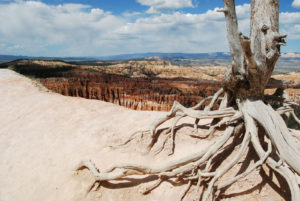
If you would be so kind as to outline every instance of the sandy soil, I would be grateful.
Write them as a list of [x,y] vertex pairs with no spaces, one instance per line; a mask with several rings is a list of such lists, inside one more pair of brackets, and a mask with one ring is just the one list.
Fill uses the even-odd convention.
[[[109,145],[115,145],[123,141],[136,131],[147,129],[149,124],[156,118],[165,114],[161,112],[150,112],[129,110],[112,104],[94,100],[62,96],[48,91],[38,84],[12,71],[0,69],[0,95],[1,99],[0,118],[0,201],[62,201],[103,200],[107,201],[114,200],[130,201],[137,200],[177,200],[184,189],[184,185],[166,182],[147,195],[141,195],[139,192],[153,182],[154,177],[132,178],[121,183],[104,183],[100,189],[87,194],[86,191],[94,179],[87,170],[76,173],[72,170],[82,160],[92,160],[100,169],[105,169],[118,162],[128,162],[138,164],[156,165],[177,159],[200,150],[209,144],[207,140],[199,141],[189,136],[192,129],[188,126],[179,130],[176,138],[176,142],[180,141],[173,156],[168,157],[168,149],[157,155],[153,153],[145,154],[143,147],[145,141],[134,141],[125,147],[113,150]],[[266,175],[256,171],[231,187],[223,200],[282,200],[287,196],[285,183],[278,183],[276,178],[270,179],[268,169]],[[196,190],[192,188],[185,200],[191,200],[195,196]],[[225,178],[231,177],[239,169],[234,169]],[[160,140],[154,150],[159,150]],[[191,119],[185,119],[185,123],[190,123]]]

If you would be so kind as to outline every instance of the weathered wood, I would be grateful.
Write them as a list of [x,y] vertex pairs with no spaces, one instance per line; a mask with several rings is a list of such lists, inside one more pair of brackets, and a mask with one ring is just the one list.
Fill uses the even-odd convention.
[[254,118],[257,122],[263,126],[267,134],[270,138],[273,144],[276,148],[279,153],[280,158],[287,163],[300,175],[300,146],[296,143],[294,139],[290,133],[282,117],[269,106],[267,106],[261,101],[256,101],[252,102],[250,101],[246,101],[244,106],[249,115]]
[[235,10],[234,0],[223,0],[227,30],[227,36],[233,61],[231,67],[230,65],[223,79],[225,89],[232,91],[238,98],[245,99],[249,98],[260,99],[262,98],[264,90],[274,69],[275,64],[280,54],[280,45],[284,44],[283,38],[287,36],[279,34],[279,21],[278,0],[270,0],[266,1],[256,0],[251,0],[251,19],[250,36],[249,38],[240,33],[238,29],[238,25]]
[[224,6],[224,10],[227,12],[224,12],[226,21],[227,33],[227,38],[229,43],[230,49],[231,54],[233,62],[232,67],[232,73],[234,74],[238,74],[243,75],[247,72],[246,71],[243,67],[244,67],[244,58],[242,46],[240,42],[240,36],[238,28],[238,22],[235,9],[235,5],[234,0],[224,0],[223,2]]
[[[300,192],[297,180],[295,175],[289,167],[283,162],[276,162],[273,158],[269,157],[266,160],[266,162],[270,168],[271,168],[277,172],[282,176],[284,177],[288,184],[291,192],[291,195],[292,201],[296,201],[300,200]],[[242,109],[243,112],[246,125],[250,130],[251,134],[251,142],[256,152],[261,159],[266,155],[266,153],[262,147],[258,137],[257,126],[254,120],[248,113],[247,109]]]
[[256,64],[256,68],[251,70],[251,75],[253,84],[261,90],[263,90],[268,82],[270,77],[272,73],[276,62],[279,57],[280,53],[280,47],[278,43],[278,39],[276,38],[279,34],[279,1],[277,0],[259,1],[261,0],[251,0],[251,21],[250,36],[251,46]]

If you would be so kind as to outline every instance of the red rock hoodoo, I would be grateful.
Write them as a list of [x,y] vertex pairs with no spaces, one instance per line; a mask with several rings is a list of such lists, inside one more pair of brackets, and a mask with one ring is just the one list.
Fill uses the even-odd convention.
[[180,78],[174,79],[152,78],[147,77],[143,78],[137,77],[135,78],[112,74],[108,74],[96,72],[88,72],[84,70],[75,70],[66,73],[61,77],[41,79],[39,80],[49,89],[63,95],[81,97],[91,99],[96,99],[117,104],[135,110],[148,110],[169,111],[175,100],[186,106],[190,106],[194,105],[207,96],[213,95],[220,87],[220,83],[216,81],[188,79]]

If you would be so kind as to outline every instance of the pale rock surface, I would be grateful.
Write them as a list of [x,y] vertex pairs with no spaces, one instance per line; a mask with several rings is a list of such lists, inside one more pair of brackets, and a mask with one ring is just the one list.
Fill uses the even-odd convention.
[[[91,174],[86,170],[76,173],[72,170],[82,160],[92,160],[101,170],[120,162],[128,162],[136,164],[157,165],[197,152],[206,146],[208,142],[204,140],[200,141],[190,137],[191,127],[185,127],[179,130],[176,139],[177,144],[174,156],[168,157],[167,150],[157,155],[143,153],[143,141],[135,141],[122,148],[112,149],[109,145],[115,145],[122,142],[137,130],[146,130],[153,120],[166,113],[160,112],[150,112],[129,110],[109,103],[93,100],[64,96],[50,92],[39,84],[12,71],[3,68],[0,72],[0,95],[1,99],[0,114],[0,201],[66,201],[101,200],[105,201],[156,200],[178,200],[181,193],[184,189],[185,185],[173,185],[167,182],[162,183],[159,187],[146,196],[138,193],[153,182],[151,177],[141,181],[136,178],[126,181],[121,185],[105,183],[99,190],[86,193],[89,186],[93,181]],[[285,200],[284,187],[277,187],[278,183],[275,178],[273,182],[265,178],[262,183],[262,178],[256,170],[254,172],[231,187],[227,193],[235,196],[228,196],[221,200],[254,200],[274,201]],[[184,200],[191,200],[196,195],[193,187]],[[239,169],[228,172],[225,179],[233,176]],[[186,123],[191,123],[191,119],[185,119]],[[154,150],[159,148],[160,140]]]

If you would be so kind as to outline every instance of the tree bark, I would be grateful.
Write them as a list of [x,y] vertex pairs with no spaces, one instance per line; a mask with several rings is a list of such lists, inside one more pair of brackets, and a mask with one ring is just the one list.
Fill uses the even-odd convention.
[[262,99],[264,92],[274,68],[276,62],[280,55],[280,45],[284,45],[286,43],[283,39],[287,35],[279,35],[279,0],[251,0],[251,6],[250,37],[245,36],[240,32],[239,32],[234,0],[223,0],[224,8],[222,11],[225,15],[227,28],[227,33],[232,59],[232,65],[228,67],[227,72],[223,79],[223,83],[226,90],[231,91],[235,97],[244,100],[248,98],[255,99]]

